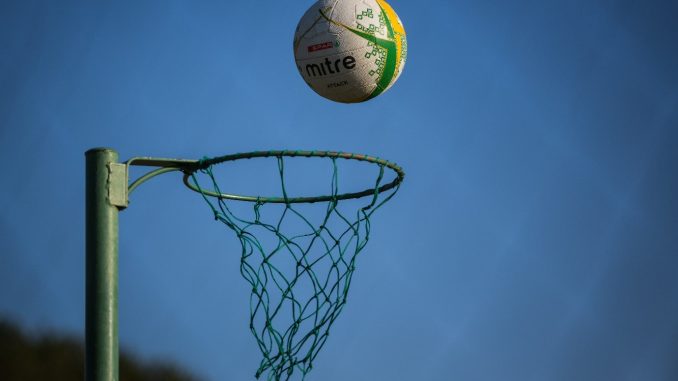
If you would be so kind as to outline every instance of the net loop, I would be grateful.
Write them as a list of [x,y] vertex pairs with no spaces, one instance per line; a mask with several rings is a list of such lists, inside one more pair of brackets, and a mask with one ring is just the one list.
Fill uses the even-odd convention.
[[[254,376],[258,379],[265,373],[268,381],[292,380],[297,374],[302,381],[313,367],[313,362],[327,341],[331,327],[346,305],[349,290],[356,267],[356,258],[368,242],[371,231],[370,219],[375,211],[395,195],[404,175],[399,167],[380,159],[360,155],[321,151],[264,151],[230,156],[238,159],[256,157],[276,157],[281,197],[242,197],[223,194],[213,170],[214,166],[224,161],[219,158],[205,158],[199,161],[198,169],[185,175],[184,182],[202,195],[217,220],[235,233],[241,247],[240,274],[251,287],[249,319],[249,328],[263,356]],[[290,197],[287,190],[286,160],[291,157],[327,157],[331,167],[330,195],[315,198]],[[339,159],[368,161],[379,165],[371,191],[343,193],[340,184]],[[238,198],[253,202],[250,212],[236,212],[234,206]],[[397,179],[388,184],[384,181],[386,167],[398,173]],[[307,207],[313,207],[318,213],[308,212]],[[350,198],[357,200],[343,201]]]

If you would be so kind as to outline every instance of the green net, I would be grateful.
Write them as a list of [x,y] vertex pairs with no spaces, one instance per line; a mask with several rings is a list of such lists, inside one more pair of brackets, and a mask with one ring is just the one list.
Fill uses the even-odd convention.
[[[400,168],[383,160],[362,156],[375,164],[376,171],[373,188],[367,191],[352,193],[340,193],[339,160],[357,158],[353,155],[330,153],[324,156],[331,167],[329,176],[330,194],[318,197],[290,197],[287,190],[285,164],[290,155],[287,150],[277,155],[273,153],[258,156],[273,156],[277,161],[280,197],[263,197],[245,198],[252,202],[250,207],[242,208],[241,196],[223,195],[213,168],[224,159],[203,159],[200,170],[187,175],[193,189],[199,191],[212,209],[215,218],[235,233],[242,247],[240,272],[251,287],[250,306],[250,329],[255,338],[263,357],[256,373],[257,378],[267,371],[268,381],[289,380],[296,374],[303,380],[311,369],[314,360],[328,339],[330,329],[346,303],[357,256],[364,248],[370,236],[370,218],[377,209],[394,196],[402,179]],[[386,166],[398,172],[398,179],[386,185],[384,177]],[[321,208],[321,213],[313,213],[308,207]],[[343,204],[350,204],[350,211],[346,211]]]

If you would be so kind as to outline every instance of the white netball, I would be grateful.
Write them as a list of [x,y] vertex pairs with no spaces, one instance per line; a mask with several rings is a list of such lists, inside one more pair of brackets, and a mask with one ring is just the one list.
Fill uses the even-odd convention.
[[387,90],[396,82],[403,70],[407,54],[406,34],[401,21],[390,5],[383,0],[318,0],[302,17],[296,29],[294,41],[294,55],[299,72],[305,81],[316,93],[330,100],[345,103],[358,103],[374,98]]

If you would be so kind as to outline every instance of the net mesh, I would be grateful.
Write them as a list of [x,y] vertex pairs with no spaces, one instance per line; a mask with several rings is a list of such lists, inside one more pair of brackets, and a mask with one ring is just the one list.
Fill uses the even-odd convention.
[[[364,248],[370,237],[370,216],[395,194],[398,186],[387,192],[378,192],[384,179],[385,165],[379,164],[372,195],[356,200],[341,201],[343,209],[339,208],[339,165],[337,157],[331,159],[331,196],[329,201],[307,204],[290,203],[286,188],[285,157],[277,156],[277,163],[283,202],[274,204],[261,197],[243,212],[233,204],[238,204],[241,209],[243,203],[220,197],[208,197],[204,190],[222,194],[212,165],[204,165],[202,169],[190,175],[192,181],[212,210],[215,218],[235,233],[242,247],[240,272],[251,287],[250,306],[250,329],[263,356],[255,375],[257,379],[267,372],[267,381],[292,380],[293,376],[303,380],[312,368],[314,360],[328,339],[330,329],[346,304],[357,256]],[[303,207],[321,208],[321,212],[315,215]],[[352,212],[346,212],[343,204],[350,204]]]

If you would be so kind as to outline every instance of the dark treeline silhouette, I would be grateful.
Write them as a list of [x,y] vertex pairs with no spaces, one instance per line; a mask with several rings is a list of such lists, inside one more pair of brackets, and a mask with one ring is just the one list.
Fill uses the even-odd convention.
[[[50,380],[67,381],[74,380],[79,381],[84,380],[84,347],[82,341],[76,338],[64,335],[56,334],[29,335],[25,333],[16,325],[0,320],[0,381],[45,381]],[[177,366],[167,362],[159,362],[149,363],[141,362],[129,353],[120,352],[120,381],[196,381],[200,379],[191,375]]]

